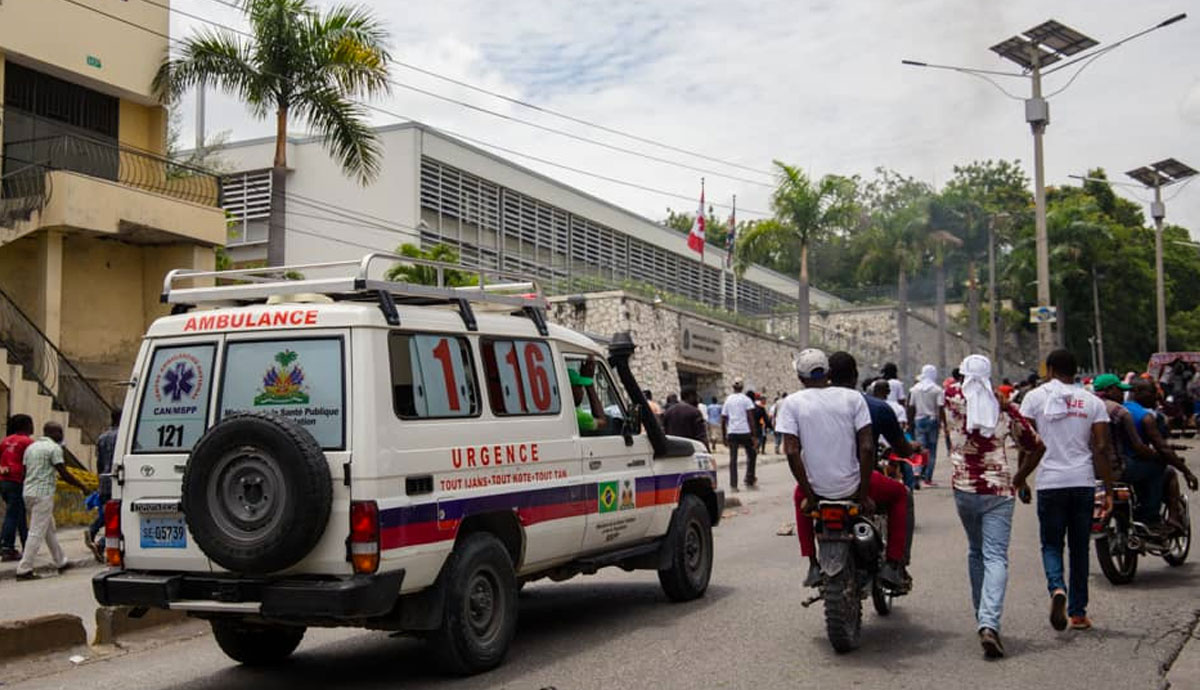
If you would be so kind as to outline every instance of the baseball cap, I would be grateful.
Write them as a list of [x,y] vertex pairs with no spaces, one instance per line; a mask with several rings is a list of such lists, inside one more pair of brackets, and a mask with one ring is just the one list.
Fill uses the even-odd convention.
[[802,378],[809,379],[816,379],[823,378],[829,368],[828,358],[822,350],[814,348],[809,348],[800,352],[794,362],[795,369]]
[[1131,386],[1122,382],[1116,375],[1110,373],[1106,373],[1098,376],[1093,380],[1092,384],[1094,391],[1101,391],[1115,385],[1119,390],[1130,390]]
[[584,376],[579,372],[574,369],[568,368],[568,375],[570,384],[574,386],[591,386],[594,382],[594,378]]

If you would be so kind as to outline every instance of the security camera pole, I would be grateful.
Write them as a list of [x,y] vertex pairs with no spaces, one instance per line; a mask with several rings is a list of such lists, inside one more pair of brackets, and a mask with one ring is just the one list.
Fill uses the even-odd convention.
[[[1047,234],[1043,145],[1043,136],[1049,121],[1049,98],[1066,89],[1074,80],[1074,75],[1065,85],[1048,95],[1043,96],[1042,77],[1082,62],[1076,76],[1095,59],[1129,41],[1187,18],[1182,12],[1154,26],[1129,36],[1109,46],[1068,60],[1050,69],[1044,68],[1097,46],[1097,41],[1052,19],[993,46],[990,50],[1021,67],[1023,72],[1017,73],[934,64],[902,59],[905,65],[955,71],[984,79],[1010,98],[1024,101],[1026,121],[1030,126],[1034,137],[1035,232],[1038,307],[1050,307],[1049,255]],[[992,77],[1015,77],[1031,79],[1031,97],[1024,99],[1009,92]],[[1043,362],[1055,344],[1049,321],[1039,321],[1038,326],[1039,360]]]

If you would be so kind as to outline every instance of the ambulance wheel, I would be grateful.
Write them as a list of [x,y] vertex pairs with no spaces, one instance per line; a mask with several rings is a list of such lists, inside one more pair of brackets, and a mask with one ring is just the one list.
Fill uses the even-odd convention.
[[443,571],[444,602],[442,626],[430,638],[432,649],[447,672],[459,675],[469,675],[496,668],[503,660],[516,630],[518,587],[510,555],[499,539],[489,533],[479,532],[467,536],[458,543],[448,560]]
[[670,566],[658,571],[660,583],[669,599],[678,602],[689,601],[703,596],[709,584],[713,562],[713,543],[710,518],[706,507],[699,497],[692,494],[685,494],[674,512],[666,539],[669,552]]
[[213,634],[221,650],[233,660],[248,666],[260,666],[278,663],[292,654],[300,643],[306,631],[305,627],[258,624],[248,623],[242,620],[214,619],[211,623]]

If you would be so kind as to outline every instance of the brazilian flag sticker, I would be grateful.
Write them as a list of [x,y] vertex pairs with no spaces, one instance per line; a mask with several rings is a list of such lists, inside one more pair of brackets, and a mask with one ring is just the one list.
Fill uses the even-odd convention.
[[598,484],[598,513],[604,513],[613,512],[617,510],[618,504],[618,482],[613,481],[611,482],[602,482]]

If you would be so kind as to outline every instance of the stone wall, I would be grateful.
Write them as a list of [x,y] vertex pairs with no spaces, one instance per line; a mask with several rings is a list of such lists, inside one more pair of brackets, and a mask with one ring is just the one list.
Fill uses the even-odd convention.
[[[794,341],[698,317],[672,306],[660,304],[620,291],[550,298],[549,320],[582,332],[602,342],[607,341],[616,332],[630,331],[637,348],[631,361],[634,373],[641,385],[653,392],[656,400],[663,400],[669,392],[680,393],[680,369],[693,373],[698,377],[697,390],[706,400],[712,396],[721,397],[731,392],[733,379],[744,377],[747,389],[767,392],[771,398],[777,392],[795,390],[799,385],[791,362],[798,348]],[[721,364],[717,365],[687,358],[680,353],[682,319],[690,319],[717,329],[721,334]]]

